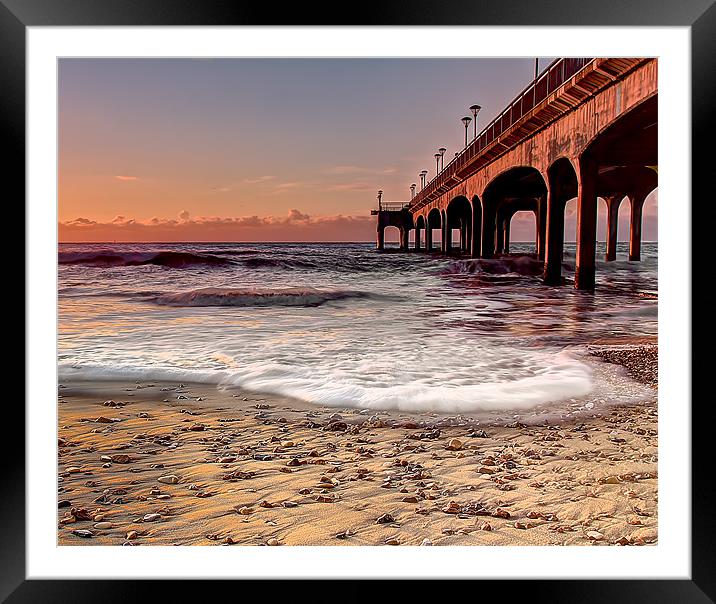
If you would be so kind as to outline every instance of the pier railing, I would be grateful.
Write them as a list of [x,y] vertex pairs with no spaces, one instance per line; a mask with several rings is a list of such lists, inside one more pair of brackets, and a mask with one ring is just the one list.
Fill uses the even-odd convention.
[[406,209],[410,206],[410,202],[380,202],[378,210],[373,210],[372,213],[376,213],[379,211],[400,211]]
[[594,60],[594,58],[561,58],[554,61],[531,83],[495,118],[451,161],[418,193],[410,205],[419,205],[435,191],[450,181],[478,155],[502,134],[514,125],[552,93]]

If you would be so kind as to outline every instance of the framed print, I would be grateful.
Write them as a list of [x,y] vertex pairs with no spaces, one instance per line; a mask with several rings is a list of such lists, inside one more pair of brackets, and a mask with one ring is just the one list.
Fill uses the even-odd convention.
[[[51,3],[1,0],[3,105],[8,177],[25,203],[27,275],[26,408],[8,405],[8,426],[25,426],[25,464],[15,446],[8,451],[3,597],[10,601],[124,599],[138,587],[157,597],[170,586],[146,579],[516,579],[535,597],[559,601],[713,601],[713,522],[703,480],[709,473],[703,444],[712,413],[708,405],[691,404],[691,197],[702,198],[709,152],[695,151],[710,131],[716,9],[707,1],[664,6],[539,3],[464,3],[362,6],[347,24],[317,4],[275,13],[261,7],[230,9],[219,3]],[[204,588],[191,581],[179,587],[198,596]],[[492,580],[483,588],[499,595],[506,586]]]

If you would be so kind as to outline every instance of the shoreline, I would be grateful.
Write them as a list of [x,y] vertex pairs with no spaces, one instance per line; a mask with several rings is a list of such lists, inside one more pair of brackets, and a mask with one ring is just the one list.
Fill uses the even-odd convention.
[[482,425],[460,415],[452,423],[418,414],[322,408],[283,397],[217,389],[209,385],[128,382],[65,384],[58,398],[58,544],[63,545],[584,545],[646,545],[657,541],[657,402],[605,408],[602,415],[575,417],[557,423]]

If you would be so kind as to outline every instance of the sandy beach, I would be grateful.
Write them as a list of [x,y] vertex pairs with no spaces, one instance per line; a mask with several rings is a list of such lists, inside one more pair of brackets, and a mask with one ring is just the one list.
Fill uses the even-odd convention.
[[[58,542],[62,545],[644,545],[657,541],[657,403],[609,408],[604,414],[539,425],[478,423],[470,418],[324,408],[294,400],[196,384],[95,382],[62,384],[59,391],[58,456]],[[655,383],[657,348],[648,346],[624,351],[591,350],[609,362],[640,367],[634,376]]]

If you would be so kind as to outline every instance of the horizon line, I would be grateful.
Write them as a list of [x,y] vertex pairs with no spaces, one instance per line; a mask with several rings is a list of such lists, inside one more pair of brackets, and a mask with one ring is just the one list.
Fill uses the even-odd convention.
[[[356,244],[375,243],[375,240],[349,241],[217,241],[177,240],[175,241],[58,241],[58,245],[74,245],[119,244],[211,244],[215,245],[230,244],[234,245],[278,244]],[[510,241],[510,244],[536,244],[536,241]],[[658,240],[642,240],[642,243],[658,243]],[[398,241],[394,242],[386,242],[386,244],[395,245],[400,245]],[[606,240],[597,240],[596,243],[600,243],[607,244]],[[616,243],[629,243],[629,240],[621,240]],[[576,243],[576,241],[564,241],[564,243]],[[410,251],[414,251],[413,247]],[[439,242],[439,239],[434,242]]]

